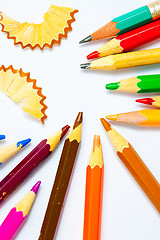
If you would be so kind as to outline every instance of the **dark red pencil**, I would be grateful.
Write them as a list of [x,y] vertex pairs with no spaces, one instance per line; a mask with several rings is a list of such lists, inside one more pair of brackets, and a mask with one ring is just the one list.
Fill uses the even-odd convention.
[[60,130],[50,137],[41,141],[21,162],[0,182],[0,203],[2,203],[22,181],[32,169],[36,167],[39,162],[46,158],[52,153],[66,133],[70,127],[67,125]]

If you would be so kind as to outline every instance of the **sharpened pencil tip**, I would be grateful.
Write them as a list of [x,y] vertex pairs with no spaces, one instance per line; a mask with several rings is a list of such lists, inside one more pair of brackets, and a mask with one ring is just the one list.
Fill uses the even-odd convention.
[[85,64],[80,64],[81,69],[89,69],[90,67],[90,63],[83,63]]
[[83,119],[83,112],[79,112],[74,123],[73,129],[75,129],[77,127],[82,123]]
[[100,136],[98,135],[94,135],[93,146],[93,153],[95,151],[96,147],[99,147],[101,143],[100,140]]
[[100,119],[103,126],[107,132],[111,130],[112,129],[110,124],[103,118]]
[[110,83],[106,85],[106,89],[111,90],[117,90],[120,86],[119,87],[120,82],[115,82],[117,83]]
[[63,138],[68,131],[70,127],[71,126],[67,125],[62,128],[62,132],[60,140]]
[[95,51],[91,53],[87,56],[88,61],[89,60],[94,59],[99,57],[100,53],[97,51]]
[[144,98],[142,99],[137,99],[136,102],[145,104],[150,105],[152,105],[153,101],[154,102],[156,101],[151,98]]
[[0,140],[1,140],[5,139],[5,135],[0,135]]
[[31,191],[35,193],[36,195],[38,191],[41,183],[41,181],[39,181],[32,187]]
[[90,35],[88,36],[79,42],[79,44],[80,44],[92,41],[92,36]]
[[29,138],[18,142],[17,141],[17,146],[18,148],[21,144],[21,148],[22,148],[28,144],[30,141],[31,143],[31,139]]
[[107,114],[106,119],[110,120],[117,121],[118,117],[118,115],[116,114],[114,115],[108,115]]

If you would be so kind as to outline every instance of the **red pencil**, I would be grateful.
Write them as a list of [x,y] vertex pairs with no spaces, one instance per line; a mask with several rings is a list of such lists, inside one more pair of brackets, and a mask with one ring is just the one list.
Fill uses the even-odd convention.
[[124,52],[126,52],[133,49],[148,43],[157,39],[160,38],[160,20],[158,20],[153,22],[123,34],[115,38],[108,42],[104,45],[98,49],[87,56],[87,58],[88,60],[97,58],[98,57],[108,56],[109,55]]

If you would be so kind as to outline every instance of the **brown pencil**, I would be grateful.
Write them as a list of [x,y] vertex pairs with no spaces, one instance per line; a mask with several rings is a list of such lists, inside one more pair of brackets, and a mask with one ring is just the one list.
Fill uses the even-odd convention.
[[128,141],[121,136],[117,131],[113,129],[111,125],[103,118],[102,117],[101,121],[113,145],[119,158],[124,164],[129,171],[140,186],[146,194],[153,204],[160,214],[160,185],[137,153]]
[[58,228],[59,219],[64,203],[65,198],[73,168],[78,148],[79,144],[81,140],[81,136],[82,120],[83,114],[84,113],[80,112],[77,117],[74,124],[73,128],[68,137],[66,138],[63,149],[59,164],[54,183],[51,193],[48,205],[42,226],[39,238],[39,240],[51,240],[55,237],[57,226]]

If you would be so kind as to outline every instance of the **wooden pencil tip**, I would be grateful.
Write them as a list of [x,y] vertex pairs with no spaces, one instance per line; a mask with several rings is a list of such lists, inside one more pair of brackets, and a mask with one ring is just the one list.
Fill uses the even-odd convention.
[[107,132],[111,130],[112,129],[110,124],[103,118],[100,119],[103,126]]
[[83,119],[83,112],[79,112],[76,118],[73,128],[74,129],[80,125],[82,123]]
[[117,113],[116,115],[110,115],[106,116],[106,119],[110,120],[117,121],[118,117]]
[[100,136],[98,135],[94,135],[93,146],[93,153],[95,151],[96,147],[99,147],[101,143],[100,140]]

